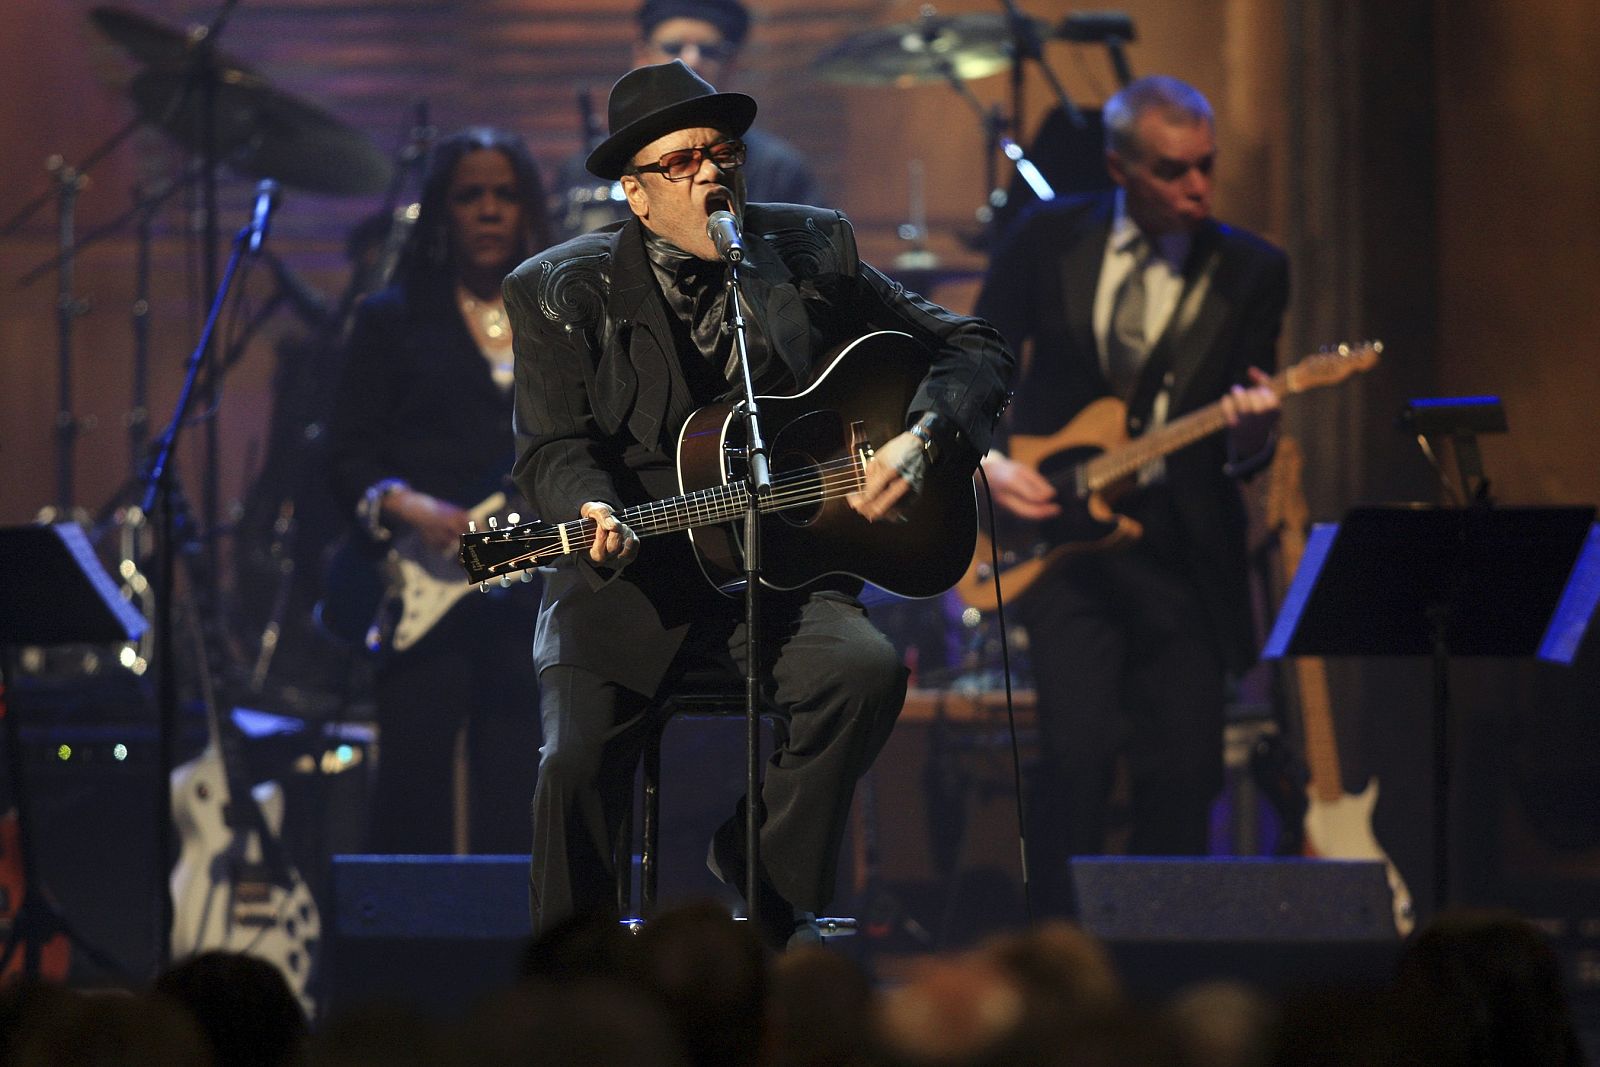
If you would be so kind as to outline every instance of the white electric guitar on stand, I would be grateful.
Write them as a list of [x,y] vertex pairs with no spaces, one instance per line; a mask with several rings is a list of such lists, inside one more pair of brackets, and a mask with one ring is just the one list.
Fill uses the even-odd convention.
[[275,781],[250,786],[238,726],[219,712],[191,609],[190,622],[209,729],[209,742],[198,757],[173,770],[171,777],[172,814],[180,839],[180,854],[169,879],[174,911],[170,942],[172,959],[179,960],[213,950],[249,954],[278,966],[310,1019],[317,1015],[313,981],[321,939],[320,915],[312,894],[280,841],[284,809],[283,793]]
[[[1373,777],[1359,794],[1349,794],[1344,789],[1336,734],[1323,659],[1300,655],[1291,659],[1299,699],[1309,773],[1304,850],[1307,855],[1336,859],[1380,860],[1384,863],[1392,895],[1394,924],[1401,937],[1409,934],[1416,925],[1412,899],[1403,878],[1374,835],[1371,819],[1378,799],[1378,782]],[[1302,488],[1303,456],[1294,438],[1285,434],[1278,444],[1272,465],[1267,507],[1267,524],[1277,531],[1285,583],[1292,581],[1304,553],[1309,512]]]

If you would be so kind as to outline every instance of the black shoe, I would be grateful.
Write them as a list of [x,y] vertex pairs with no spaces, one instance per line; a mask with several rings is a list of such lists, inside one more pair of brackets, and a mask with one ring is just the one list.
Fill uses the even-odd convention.
[[[823,937],[812,913],[797,910],[763,877],[758,880],[758,925],[760,938],[769,948],[778,951],[801,944],[820,942]],[[745,825],[742,811],[721,825],[714,834],[708,849],[706,864],[709,871],[720,881],[744,896],[746,887],[746,866],[743,846]]]

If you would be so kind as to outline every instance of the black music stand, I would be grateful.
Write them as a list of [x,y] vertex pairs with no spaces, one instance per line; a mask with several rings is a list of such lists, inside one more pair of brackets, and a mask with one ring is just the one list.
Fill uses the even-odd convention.
[[4,694],[4,736],[17,816],[18,839],[23,868],[23,894],[0,958],[1,970],[21,946],[25,979],[38,978],[43,945],[61,933],[98,964],[116,974],[127,971],[77,934],[42,893],[36,875],[19,727],[14,706],[11,662],[15,647],[25,645],[44,646],[75,643],[113,643],[138,640],[146,628],[145,620],[121,595],[77,523],[0,528],[0,694]]
[[1262,654],[1266,660],[1292,656],[1431,656],[1433,677],[1434,914],[1448,903],[1449,696],[1448,663],[1452,656],[1528,657],[1570,664],[1600,591],[1600,528],[1594,527],[1595,507],[1436,507],[1424,505],[1389,505],[1352,508],[1340,523],[1316,525]]

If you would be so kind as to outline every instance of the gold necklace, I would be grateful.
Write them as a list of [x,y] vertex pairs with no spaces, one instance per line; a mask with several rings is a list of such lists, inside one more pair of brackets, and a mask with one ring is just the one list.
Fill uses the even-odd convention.
[[509,332],[506,313],[502,302],[485,303],[478,300],[463,289],[459,289],[458,294],[462,310],[469,316],[475,317],[484,335],[492,340],[498,341],[508,336]]

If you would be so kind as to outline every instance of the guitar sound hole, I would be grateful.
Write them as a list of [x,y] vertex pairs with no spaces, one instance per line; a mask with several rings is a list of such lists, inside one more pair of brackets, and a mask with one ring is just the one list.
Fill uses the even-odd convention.
[[787,524],[797,527],[804,527],[816,521],[823,507],[823,495],[822,476],[815,458],[805,452],[794,451],[779,454],[773,466],[773,492],[778,509],[777,514]]

